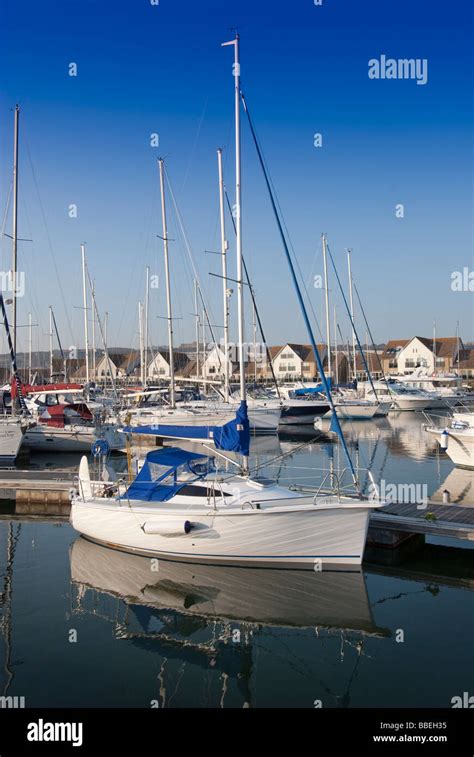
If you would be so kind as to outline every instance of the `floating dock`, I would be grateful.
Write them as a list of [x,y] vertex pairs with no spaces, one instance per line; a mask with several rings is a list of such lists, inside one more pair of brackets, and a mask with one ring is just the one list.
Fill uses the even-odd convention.
[[423,508],[416,504],[392,503],[383,508],[372,513],[370,519],[369,540],[379,544],[386,543],[387,546],[397,546],[394,542],[399,534],[402,538],[407,535],[418,534],[443,536],[474,541],[474,506],[450,504],[446,505],[432,504],[428,502]]
[[8,515],[33,515],[45,517],[51,516],[68,518],[70,513],[71,491],[73,484],[73,473],[68,470],[51,470],[45,471],[17,470],[13,469],[0,471],[0,513]]

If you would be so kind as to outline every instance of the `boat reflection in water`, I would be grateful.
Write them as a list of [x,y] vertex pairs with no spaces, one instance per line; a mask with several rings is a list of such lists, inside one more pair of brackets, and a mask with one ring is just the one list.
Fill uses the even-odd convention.
[[[224,707],[224,696],[229,677],[235,680],[243,706],[251,706],[250,678],[254,672],[253,645],[257,634],[267,628],[309,629],[309,634],[341,634],[341,645],[357,647],[356,665],[362,656],[363,639],[359,634],[388,635],[386,631],[377,628],[372,618],[363,573],[359,571],[314,572],[221,567],[171,562],[138,556],[97,545],[79,536],[70,549],[73,614],[92,614],[112,622],[116,639],[127,640],[162,657],[159,707],[167,706],[163,667],[172,660],[221,673],[223,690],[219,705]],[[111,607],[110,598],[117,600]]]

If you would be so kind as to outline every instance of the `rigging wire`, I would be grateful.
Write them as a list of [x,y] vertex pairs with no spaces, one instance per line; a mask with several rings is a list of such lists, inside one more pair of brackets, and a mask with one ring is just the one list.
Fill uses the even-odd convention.
[[75,341],[65,297],[53,247],[44,209],[39,189],[39,186],[31,155],[28,140],[24,138],[27,153],[32,173],[34,185],[36,190],[40,211],[51,256],[61,298],[69,330],[73,344]]

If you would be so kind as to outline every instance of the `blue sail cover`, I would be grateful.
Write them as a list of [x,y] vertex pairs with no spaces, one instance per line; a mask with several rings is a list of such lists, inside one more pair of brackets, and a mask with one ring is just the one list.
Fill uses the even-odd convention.
[[249,456],[250,432],[247,408],[247,402],[241,402],[234,419],[220,426],[184,426],[158,423],[147,426],[129,426],[121,427],[119,431],[126,433],[157,436],[191,441],[214,442],[216,449],[240,453],[244,456]]
[[236,418],[220,427],[215,427],[214,432],[214,441],[216,449],[240,453],[244,456],[249,456],[250,436],[250,430],[247,405],[246,401],[241,401],[239,408],[236,414]]
[[[301,396],[309,394],[325,393],[325,388],[323,384],[320,384],[315,387],[309,387],[301,388],[293,390],[293,396]],[[332,386],[331,378],[327,376],[326,381],[330,390]]]

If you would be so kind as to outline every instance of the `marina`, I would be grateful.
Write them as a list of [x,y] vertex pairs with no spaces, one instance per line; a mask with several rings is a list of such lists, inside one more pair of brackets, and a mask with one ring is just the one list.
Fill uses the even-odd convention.
[[[364,422],[364,430],[356,429],[361,460],[375,455],[374,469],[394,484],[416,477],[428,485],[427,509],[417,510],[416,520],[429,529],[395,545],[385,538],[373,545],[370,532],[362,571],[346,573],[201,566],[160,560],[157,573],[151,572],[150,559],[102,547],[75,535],[65,514],[26,512],[0,516],[1,572],[4,580],[11,575],[11,586],[7,666],[13,673],[6,693],[27,696],[27,707],[41,702],[47,706],[129,706],[198,707],[312,707],[315,699],[322,699],[323,707],[369,707],[377,704],[369,681],[378,677],[377,694],[393,707],[404,705],[407,695],[404,682],[409,671],[416,670],[421,682],[407,697],[414,707],[422,687],[427,706],[444,707],[452,689],[457,690],[472,659],[469,628],[474,574],[471,541],[444,529],[445,524],[455,525],[460,512],[473,529],[474,499],[470,472],[455,467],[422,430],[423,417],[413,418],[404,438],[399,426],[383,419]],[[255,453],[269,461],[293,447],[294,454],[281,462],[281,480],[307,481],[314,475],[306,463],[329,470],[330,454],[341,454],[334,442],[319,439],[301,450],[301,439],[265,439],[264,446],[257,437]],[[447,654],[442,677],[430,662],[444,650],[443,632],[447,633],[457,650]],[[91,694],[86,681],[97,664],[104,680],[102,693]],[[43,666],[38,644],[48,645],[48,692],[39,683]],[[64,635],[74,627],[79,639],[74,656],[68,654]],[[388,513],[416,510],[416,505],[390,505],[380,518],[401,518]],[[51,478],[74,477],[75,464],[71,459],[70,467],[48,472]],[[54,672],[58,660],[76,683],[65,692],[62,673]],[[395,645],[396,629],[404,628],[412,643]],[[463,622],[452,629],[445,618],[451,611]],[[28,615],[22,610],[25,593],[30,595]],[[34,622],[37,640],[32,642],[27,631]],[[437,515],[437,521],[424,519],[426,512]],[[385,533],[392,527],[376,522]],[[266,472],[276,474],[276,462]]]
[[[217,3],[78,4],[41,8],[28,0],[22,13],[10,3],[5,54],[13,64],[0,97],[0,424],[0,757],[49,748],[47,742],[124,754],[155,745],[157,731],[175,732],[174,716],[202,732],[208,710],[223,710],[231,728],[241,709],[282,716],[282,726],[334,749],[401,750],[398,742],[419,741],[426,753],[464,755],[457,710],[473,708],[474,548],[474,341],[468,221],[472,114],[467,115],[465,92],[472,89],[465,62],[472,53],[463,2],[454,15],[419,0],[391,14],[374,0],[360,8],[319,1],[297,7],[244,0],[232,10]],[[379,59],[400,64],[376,71],[381,42],[412,41],[406,62],[389,49]],[[311,719],[301,727],[289,719],[298,709]]]

